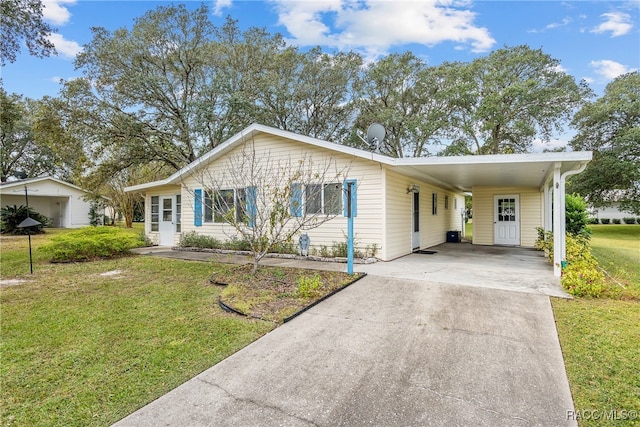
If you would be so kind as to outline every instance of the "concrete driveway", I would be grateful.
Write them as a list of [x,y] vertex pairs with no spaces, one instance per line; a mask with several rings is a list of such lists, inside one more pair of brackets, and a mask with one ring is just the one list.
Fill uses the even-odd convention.
[[528,248],[473,245],[469,243],[445,243],[428,249],[433,254],[411,254],[389,262],[382,262],[366,265],[356,265],[353,270],[388,277],[472,286],[532,293],[567,298],[571,298],[561,287],[559,278],[554,276],[552,266],[540,251]]
[[119,422],[117,426],[390,426],[548,426],[577,425],[566,417],[573,406],[549,299],[539,294],[369,275],[287,323],[164,396]]

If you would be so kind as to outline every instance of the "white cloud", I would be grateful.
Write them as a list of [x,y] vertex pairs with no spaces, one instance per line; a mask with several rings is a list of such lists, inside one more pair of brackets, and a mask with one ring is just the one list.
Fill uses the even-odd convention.
[[399,2],[375,0],[342,0],[308,1],[272,0],[276,6],[279,16],[279,24],[284,26],[291,35],[293,44],[304,46],[324,45],[340,49],[357,49],[364,50],[368,56],[383,55],[393,46],[415,43],[429,46],[448,41],[470,46],[473,51],[488,51],[495,43],[487,28],[475,26],[473,22],[477,14],[461,7],[468,7],[467,2],[458,2],[450,0],[421,1],[417,0]]
[[608,60],[593,60],[588,65],[594,69],[595,73],[608,80],[612,80],[621,75],[631,72],[636,71],[636,69],[630,68],[624,65],[614,61]]
[[620,12],[611,12],[600,15],[606,20],[598,26],[592,29],[591,32],[601,34],[599,33],[611,32],[611,37],[615,37],[624,35],[630,32],[633,26],[630,14]]
[[232,6],[232,0],[214,0],[213,5],[214,3],[213,14],[216,16],[221,16],[225,8],[228,8]]
[[77,2],[74,0],[42,0],[43,8],[43,16],[44,20],[54,25],[64,25],[70,20],[71,14],[67,8],[63,5],[72,5]]
[[53,43],[57,52],[65,58],[74,59],[76,55],[82,51],[81,45],[74,41],[66,40],[62,34],[54,33],[49,36],[49,40]]

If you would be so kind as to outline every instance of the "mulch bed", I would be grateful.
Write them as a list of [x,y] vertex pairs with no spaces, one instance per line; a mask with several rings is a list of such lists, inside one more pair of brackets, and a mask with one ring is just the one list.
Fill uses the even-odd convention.
[[[219,297],[222,307],[247,316],[280,323],[287,321],[296,315],[363,277],[364,273],[357,273],[352,275],[342,272],[303,269],[299,268],[262,266],[253,276],[253,265],[248,264],[223,267],[213,273],[210,279],[211,283],[225,286]],[[303,297],[298,291],[300,277],[315,279],[316,275],[320,279],[321,286],[313,297]]]

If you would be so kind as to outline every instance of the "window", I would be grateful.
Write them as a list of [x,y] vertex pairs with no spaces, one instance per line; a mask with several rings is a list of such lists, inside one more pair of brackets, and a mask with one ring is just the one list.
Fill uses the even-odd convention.
[[159,196],[152,196],[151,199],[151,231],[159,231]]
[[331,183],[324,186],[323,196],[324,202],[324,214],[329,215],[339,215],[342,207],[342,186],[337,183]]
[[457,198],[454,197],[454,209],[457,210]]
[[214,222],[225,222],[227,217],[232,211],[234,208],[234,190],[228,189],[224,189],[226,190],[221,190],[215,193],[214,198]]
[[207,223],[213,222],[213,191],[211,190],[205,190],[204,197],[204,222]]
[[162,213],[163,221],[166,222],[171,222],[173,218],[172,217],[173,213],[172,212],[172,199],[170,198],[163,198],[163,209]]
[[[292,184],[292,215],[301,217],[303,213],[301,207],[304,206],[304,214],[312,214],[339,215],[342,208],[342,185],[339,183],[332,183],[328,184],[309,184],[304,187],[304,192],[300,190],[302,184]],[[304,200],[301,199],[302,193],[304,194]]]
[[437,193],[432,193],[432,215],[437,215]]
[[322,214],[322,199],[321,184],[313,184],[305,186],[305,214]]
[[181,195],[176,195],[176,232],[181,232]]
[[449,197],[450,196],[446,195],[445,194],[444,203],[445,210],[448,210],[449,208]]
[[248,188],[230,189],[224,189],[215,192],[211,190],[205,190],[204,221],[209,223],[213,222],[218,223],[227,222],[230,220],[240,222],[245,222],[252,228],[255,221],[256,213],[256,194],[255,187],[246,187]]

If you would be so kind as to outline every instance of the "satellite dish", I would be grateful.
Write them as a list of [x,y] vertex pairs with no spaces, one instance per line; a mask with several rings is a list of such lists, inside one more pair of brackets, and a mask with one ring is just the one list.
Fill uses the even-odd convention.
[[384,138],[386,134],[385,127],[378,123],[374,123],[369,126],[367,131],[367,135],[366,140],[369,147],[379,151],[379,147]]

